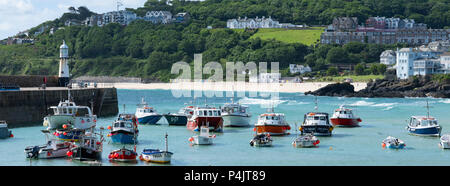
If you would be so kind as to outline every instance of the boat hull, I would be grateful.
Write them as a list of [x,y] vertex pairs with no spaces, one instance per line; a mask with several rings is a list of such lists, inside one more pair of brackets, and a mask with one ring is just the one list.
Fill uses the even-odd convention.
[[73,155],[73,159],[81,161],[98,160],[100,160],[102,152],[101,151],[97,151],[90,149],[81,147],[77,147],[72,149]]
[[446,142],[442,141],[439,143],[439,147],[443,149],[450,149],[450,142]]
[[270,125],[261,125],[259,126],[255,126],[257,135],[258,134],[262,134],[279,135],[284,135],[289,134],[288,131],[289,129],[290,131],[290,126],[288,125],[282,126],[276,125],[278,126]]
[[73,123],[75,122],[75,118],[73,116],[69,115],[50,115],[52,116],[47,116],[44,120],[43,126],[48,126],[47,130],[63,129],[63,127],[62,127],[64,124]]
[[223,126],[226,127],[249,127],[250,125],[250,117],[243,116],[229,115],[224,115],[222,116],[223,120]]
[[171,152],[159,152],[161,153],[144,154],[141,155],[140,159],[143,161],[157,163],[161,163],[166,164],[164,163],[169,163],[171,162],[171,158],[172,154]]
[[202,136],[193,136],[193,144],[198,145],[209,145],[213,144],[213,139],[212,137]]
[[[84,135],[85,130],[60,130],[62,131],[57,130],[56,133],[59,133],[56,136],[57,139],[65,141],[72,141],[76,142],[79,141],[81,135]],[[63,133],[65,132],[66,134]]]
[[155,124],[161,119],[162,115],[148,115],[150,116],[146,116],[138,118],[137,117],[139,124]]
[[407,127],[407,131],[408,130],[410,134],[414,135],[425,136],[440,136],[441,130],[441,128],[437,126],[435,127],[423,127],[419,128]]
[[308,125],[306,126],[301,126],[300,129],[302,135],[308,133],[309,133],[315,136],[331,136],[332,134],[333,126],[323,125]]
[[[64,148],[56,149],[41,147],[36,155],[36,157],[33,157],[34,158],[40,159],[44,159],[61,158],[66,157],[66,153],[70,150],[70,147]],[[33,147],[27,147],[25,151],[26,157],[28,158],[32,158],[32,150],[33,152]]]
[[307,148],[316,147],[315,141],[295,141],[292,143],[294,147],[301,148]]
[[133,151],[125,149],[120,149],[122,150],[111,152],[108,156],[108,157],[110,161],[127,162],[134,162],[136,161],[137,153],[136,153]]
[[6,127],[1,127],[0,130],[0,139],[5,139],[11,137],[11,133],[12,134],[10,130]]
[[331,123],[336,126],[350,127],[354,127],[359,126],[359,124],[361,120],[358,118],[331,118]]
[[194,131],[198,131],[200,130],[200,126],[206,126],[208,122],[208,125],[211,131],[218,132],[222,132],[223,125],[223,121],[222,117],[198,117],[194,119],[188,121],[186,126],[187,126],[188,129]]
[[[135,143],[134,134],[132,133],[123,132],[117,131],[119,132],[111,132],[110,135],[112,136],[110,136],[113,143],[129,144],[133,144]],[[137,139],[136,142],[137,144]]]
[[164,116],[166,119],[169,125],[178,125],[182,126],[187,124],[188,121],[187,116],[179,115],[164,115]]

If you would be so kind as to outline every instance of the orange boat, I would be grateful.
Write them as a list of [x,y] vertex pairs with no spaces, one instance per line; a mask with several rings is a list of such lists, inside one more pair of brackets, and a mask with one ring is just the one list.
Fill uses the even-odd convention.
[[281,113],[265,113],[260,115],[254,129],[255,130],[257,134],[267,134],[267,133],[271,135],[282,135],[289,134],[287,131],[291,129],[289,125],[286,121],[285,119],[285,115]]

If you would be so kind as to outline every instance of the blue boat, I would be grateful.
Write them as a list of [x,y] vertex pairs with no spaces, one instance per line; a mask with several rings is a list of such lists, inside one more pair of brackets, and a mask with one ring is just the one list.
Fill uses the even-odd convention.
[[409,132],[410,134],[422,136],[435,136],[439,137],[442,129],[438,122],[434,117],[430,117],[429,113],[429,109],[428,102],[427,100],[427,116],[411,116],[411,117],[408,124],[406,128]]
[[138,107],[135,114],[138,120],[138,123],[141,124],[155,124],[160,120],[163,115],[157,113],[155,109],[152,108],[154,107],[149,107],[147,103],[143,100],[145,99],[143,97],[142,100],[140,104],[138,104]]
[[393,149],[403,149],[406,145],[403,141],[397,138],[390,136],[387,137],[387,138],[382,141],[382,147],[384,148],[388,147],[386,148]]
[[112,130],[108,136],[111,137],[112,142],[114,143],[129,144],[133,144],[137,143],[137,138],[139,131],[137,127],[136,121],[136,117],[132,114],[120,114],[118,119],[114,122],[112,127],[107,128]]
[[79,141],[80,137],[80,136],[85,134],[85,130],[83,129],[66,129],[62,130],[57,130],[53,133],[56,137],[57,139],[65,141],[72,141],[76,142]]

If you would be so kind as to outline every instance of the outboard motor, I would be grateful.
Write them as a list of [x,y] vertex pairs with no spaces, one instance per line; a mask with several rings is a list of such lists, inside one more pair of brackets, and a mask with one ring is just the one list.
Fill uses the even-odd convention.
[[38,156],[38,155],[40,148],[39,146],[35,146],[30,150],[32,151],[28,151],[27,154],[27,158],[37,158]]

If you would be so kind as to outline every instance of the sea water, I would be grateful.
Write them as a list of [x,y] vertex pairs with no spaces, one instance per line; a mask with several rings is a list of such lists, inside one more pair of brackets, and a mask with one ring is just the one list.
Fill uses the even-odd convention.
[[[406,129],[406,120],[412,115],[426,115],[426,102],[429,101],[431,115],[437,118],[442,128],[442,134],[450,133],[450,99],[420,98],[356,98],[334,97],[317,97],[318,111],[329,113],[331,118],[333,110],[344,104],[349,105],[362,120],[361,127],[349,128],[335,127],[332,137],[319,137],[320,143],[317,148],[294,148],[291,143],[299,133],[297,129],[303,121],[304,114],[314,110],[315,104],[315,96],[306,96],[301,93],[279,93],[279,98],[275,101],[274,112],[284,113],[291,127],[290,135],[273,137],[273,147],[253,147],[248,144],[254,134],[253,127],[243,128],[224,128],[223,133],[217,133],[214,144],[209,146],[192,146],[188,140],[191,136],[198,134],[189,130],[184,126],[168,126],[163,118],[160,125],[140,125],[137,148],[138,154],[145,148],[154,148],[165,149],[165,134],[168,134],[168,150],[174,153],[170,166],[202,165],[247,166],[294,166],[311,165],[320,166],[345,165],[450,165],[450,150],[443,150],[438,147],[439,137],[424,137],[409,135]],[[25,158],[24,147],[45,144],[45,135],[40,132],[47,127],[39,125],[34,127],[12,128],[13,138],[0,140],[0,166],[71,166],[90,165],[65,158],[44,160],[30,160]],[[188,97],[174,97],[170,90],[130,90],[118,89],[119,113],[134,113],[136,108],[142,97],[161,114],[169,112],[173,113],[187,105],[208,105],[218,107],[231,100],[225,97],[204,97],[195,99]],[[108,162],[108,153],[124,146],[120,144],[113,144],[110,138],[106,137],[108,130],[104,130],[105,139],[102,156],[101,165],[108,166],[157,166],[161,165],[139,161],[133,164]],[[256,121],[258,115],[267,111],[262,104],[270,102],[270,98],[258,97],[250,97],[247,92],[246,97],[237,97],[233,99],[249,106],[252,115],[251,122],[252,126]],[[383,149],[380,142],[388,136],[394,136],[406,142],[406,148],[401,150]],[[110,126],[116,117],[98,118],[97,128]],[[133,145],[124,145],[131,149]]]

